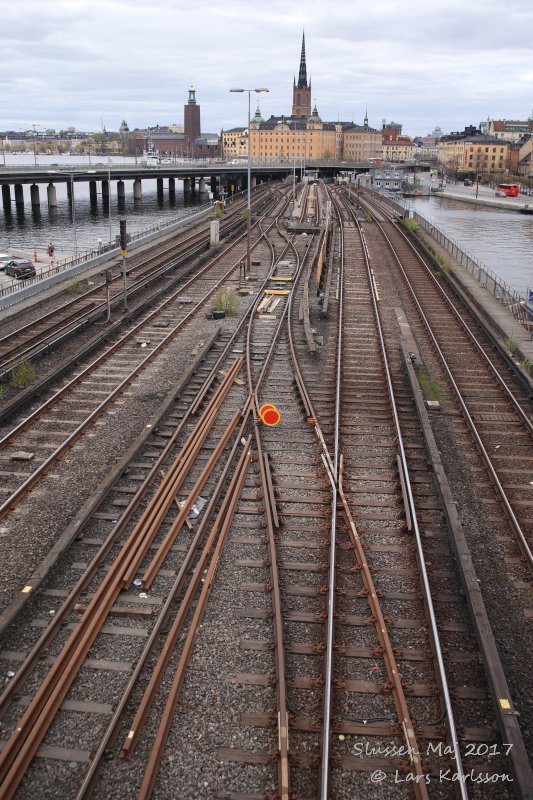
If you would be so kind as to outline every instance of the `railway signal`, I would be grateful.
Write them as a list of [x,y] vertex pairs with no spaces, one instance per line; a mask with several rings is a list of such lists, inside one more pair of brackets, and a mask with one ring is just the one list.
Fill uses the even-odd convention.
[[259,416],[261,420],[265,425],[273,427],[280,423],[281,417],[280,413],[274,404],[263,404],[259,410]]
[[119,220],[120,230],[120,244],[122,259],[123,290],[123,310],[125,313],[128,309],[127,300],[126,277],[126,265],[127,243],[127,231],[126,220]]

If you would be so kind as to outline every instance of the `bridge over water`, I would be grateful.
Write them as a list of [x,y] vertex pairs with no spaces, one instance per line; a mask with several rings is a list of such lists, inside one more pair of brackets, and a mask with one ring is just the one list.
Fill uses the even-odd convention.
[[[111,185],[115,181],[118,201],[125,199],[125,181],[133,181],[133,199],[142,200],[142,179],[156,179],[158,194],[164,194],[164,181],[168,181],[168,193],[174,193],[176,180],[182,180],[185,193],[197,191],[202,194],[212,191],[215,195],[221,186],[230,187],[236,192],[246,189],[248,167],[247,160],[240,162],[190,162],[179,164],[126,164],[122,165],[97,163],[93,166],[74,164],[51,166],[0,166],[0,184],[4,208],[11,206],[13,188],[15,204],[24,204],[23,185],[30,185],[30,196],[32,207],[40,206],[40,185],[46,185],[48,207],[57,207],[56,184],[61,183],[66,184],[68,196],[71,201],[74,196],[74,183],[89,183],[90,197],[96,201],[99,182],[104,203],[109,200]],[[363,173],[369,170],[369,162],[344,162],[328,160],[307,161],[303,166],[301,162],[285,161],[266,162],[251,161],[251,187],[264,181],[282,179],[304,168],[316,171],[320,177],[333,177],[342,172]],[[409,169],[416,165],[402,164],[401,169]]]

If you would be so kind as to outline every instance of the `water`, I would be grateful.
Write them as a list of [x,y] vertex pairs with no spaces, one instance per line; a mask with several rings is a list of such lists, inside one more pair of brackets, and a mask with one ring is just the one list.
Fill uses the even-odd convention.
[[[37,210],[32,208],[30,201],[30,185],[24,185],[24,206],[15,206],[12,186],[11,213],[6,212],[0,201],[0,251],[45,251],[49,241],[53,241],[57,258],[71,254],[75,248],[80,252],[97,247],[100,239],[105,244],[119,235],[119,218],[127,219],[128,234],[166,222],[171,223],[193,211],[195,206],[206,203],[206,195],[200,197],[198,192],[185,199],[182,181],[176,180],[176,190],[174,198],[170,199],[167,181],[162,199],[158,197],[156,179],[142,179],[142,203],[133,203],[133,181],[125,180],[125,205],[119,209],[116,191],[116,181],[112,181],[111,220],[110,226],[108,206],[103,204],[100,193],[101,183],[97,183],[98,195],[96,204],[91,204],[88,181],[74,184],[75,200],[75,214],[73,219],[67,196],[67,183],[56,183],[57,208],[48,209],[45,184],[39,184],[41,205]],[[73,166],[89,165],[88,156],[45,156],[37,155],[37,166],[56,164]],[[6,154],[6,165],[26,165],[34,163],[33,154],[16,155]],[[135,163],[135,158],[112,158],[112,164]],[[107,156],[91,156],[92,165],[103,162],[107,167]]]
[[[126,219],[130,233],[164,222],[173,222],[201,201],[197,193],[191,198],[184,198],[182,181],[176,181],[175,201],[171,201],[166,188],[161,202],[157,195],[155,180],[143,179],[142,184],[143,195],[141,204],[134,205],[132,181],[125,181],[126,200],[124,209],[119,212],[115,182],[113,186],[111,209],[111,234],[108,214],[99,194],[96,205],[91,207],[88,182],[75,184],[75,227],[67,199],[66,184],[56,183],[58,209],[48,210],[45,185],[40,185],[41,202],[40,211],[31,209],[28,186],[24,186],[25,202],[23,211],[12,205],[12,213],[7,215],[0,204],[0,250],[44,251],[50,240],[54,242],[57,257],[73,252],[75,238],[78,251],[97,247],[99,238],[104,243],[115,239],[119,231],[119,216]],[[523,294],[533,285],[533,216],[432,197],[409,198],[409,205],[429,220],[446,235],[455,241],[466,251],[477,258],[510,286]],[[45,156],[37,155],[37,165],[65,164],[74,167],[81,164],[89,165],[89,156]],[[7,155],[6,164],[34,164],[33,154]],[[114,164],[135,163],[135,158],[112,157]],[[92,163],[107,163],[107,156],[92,156]]]
[[409,206],[431,222],[443,233],[458,244],[462,249],[478,259],[510,286],[525,295],[527,288],[533,288],[533,216],[451,200],[445,200],[431,195],[431,197],[409,198]]

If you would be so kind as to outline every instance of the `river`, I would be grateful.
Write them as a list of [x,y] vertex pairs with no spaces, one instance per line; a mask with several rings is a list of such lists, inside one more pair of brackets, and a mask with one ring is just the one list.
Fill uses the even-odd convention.
[[525,295],[527,288],[533,288],[533,216],[468,203],[431,196],[430,197],[410,198],[408,205],[434,224],[444,234],[455,241],[461,248],[478,259],[510,286]]
[[[513,288],[524,294],[529,287],[533,288],[533,216],[432,197],[409,198],[409,205],[429,220],[446,235],[455,241],[466,251],[477,258]],[[10,214],[0,208],[0,251],[44,249],[50,240],[54,242],[57,255],[73,252],[75,237],[78,251],[97,247],[99,238],[105,243],[110,240],[110,220],[99,195],[95,205],[91,206],[88,183],[75,184],[75,219],[73,221],[67,198],[66,184],[57,183],[58,209],[49,210],[46,202],[45,187],[41,184],[41,205],[38,211],[32,209],[29,198],[29,186],[24,187],[25,199],[24,210],[16,209],[14,202]],[[119,215],[127,220],[129,233],[166,221],[171,222],[188,212],[189,208],[201,202],[197,194],[185,201],[182,181],[176,181],[175,201],[171,201],[166,188],[162,200],[157,197],[156,180],[142,179],[142,204],[134,205],[132,181],[125,181],[126,197],[125,209]],[[88,156],[37,156],[37,165],[65,164],[72,165],[89,164]],[[117,237],[119,213],[115,183],[113,183],[111,210],[111,238]],[[33,154],[5,154],[6,164],[34,164]],[[133,158],[112,157],[115,164],[136,163]],[[92,156],[92,163],[107,163],[107,156]]]
[[[11,212],[5,210],[0,201],[0,252],[45,250],[49,241],[53,241],[57,258],[73,253],[75,244],[78,252],[96,248],[101,240],[104,244],[119,235],[119,218],[127,219],[128,233],[133,233],[167,221],[171,223],[194,210],[194,206],[207,203],[206,195],[200,197],[198,192],[191,196],[184,197],[182,181],[176,180],[176,191],[173,199],[169,196],[167,180],[163,197],[159,199],[155,179],[142,179],[142,202],[135,204],[133,198],[133,181],[125,180],[125,206],[119,210],[116,189],[116,181],[112,181],[111,221],[107,206],[103,206],[99,181],[97,203],[91,205],[88,182],[75,183],[75,213],[73,219],[67,196],[67,183],[55,183],[57,194],[57,208],[49,209],[46,196],[46,184],[40,184],[41,205],[38,209],[32,208],[30,201],[30,185],[24,185],[24,206],[17,207],[12,201]],[[68,165],[75,169],[79,165],[89,166],[88,156],[49,156],[37,155],[37,166]],[[33,154],[6,154],[6,165],[25,165],[34,163]],[[112,164],[136,163],[134,158],[115,158],[111,159]],[[92,156],[91,165],[103,163],[107,166],[107,156]]]

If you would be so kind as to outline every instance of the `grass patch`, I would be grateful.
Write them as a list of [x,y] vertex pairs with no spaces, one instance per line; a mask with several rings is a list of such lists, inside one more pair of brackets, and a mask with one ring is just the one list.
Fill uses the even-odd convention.
[[517,355],[519,349],[517,340],[513,334],[505,338],[505,346],[513,356]]
[[371,214],[369,212],[365,211],[364,214],[364,218],[365,222],[370,223],[374,222],[373,221],[373,218]]
[[454,270],[449,262],[441,253],[437,253],[435,257],[437,262],[444,272],[450,274],[454,274]]
[[219,220],[223,217],[223,213],[222,209],[219,204],[214,207],[214,214],[215,218]]
[[238,306],[238,297],[234,289],[227,287],[222,287],[214,294],[212,308],[213,311],[224,311],[227,316],[234,316],[237,314]]
[[406,229],[412,232],[416,232],[419,228],[419,223],[415,220],[411,218],[404,218],[403,220],[403,224]]
[[[528,373],[530,377],[533,377],[533,363],[529,358],[525,357],[519,362],[521,367]],[[0,388],[0,398],[1,396],[1,386]]]
[[86,287],[85,281],[77,278],[67,285],[66,290],[65,288],[66,293],[72,294],[76,294],[80,293],[84,291]]
[[437,380],[435,379],[428,373],[423,370],[415,370],[415,373],[425,400],[436,401],[443,403],[447,399],[445,394],[441,390],[440,386]]
[[243,209],[241,212],[240,217],[242,221],[247,222],[249,214],[248,213],[248,209]]
[[0,401],[3,400],[6,394],[6,389],[4,385],[0,383]]
[[13,388],[20,389],[24,388],[36,378],[37,373],[33,365],[28,361],[23,361],[13,369],[11,375],[11,383]]

